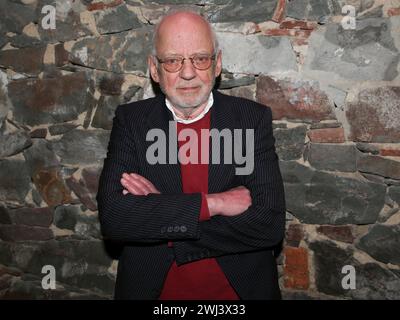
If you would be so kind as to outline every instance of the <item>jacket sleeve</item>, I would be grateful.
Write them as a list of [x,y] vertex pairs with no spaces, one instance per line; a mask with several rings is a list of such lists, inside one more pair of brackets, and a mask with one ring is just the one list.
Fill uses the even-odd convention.
[[275,151],[274,140],[272,128],[272,116],[270,108],[265,107],[263,115],[255,129],[254,136],[254,169],[251,175],[239,176],[242,184],[250,190],[253,204],[243,213],[234,217],[214,216],[209,220],[200,223],[200,238],[195,241],[180,241],[174,242],[175,257],[178,265],[200,259],[263,249],[275,246],[281,242],[284,236],[285,224],[285,204],[284,189],[278,161],[278,157]]
[[116,111],[109,142],[107,155],[100,178],[97,196],[99,215],[103,235],[110,240],[149,243],[162,242],[170,240],[189,239],[197,239],[199,235],[199,218],[202,199],[201,193],[185,194],[150,194],[146,196],[136,196],[131,194],[123,195],[123,187],[120,180],[124,172],[138,172],[136,151],[132,133],[125,124],[125,113],[128,108],[119,106]]

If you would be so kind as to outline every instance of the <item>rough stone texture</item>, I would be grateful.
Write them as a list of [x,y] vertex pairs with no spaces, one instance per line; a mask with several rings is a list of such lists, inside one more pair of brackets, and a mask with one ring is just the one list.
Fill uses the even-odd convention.
[[[74,9],[72,4],[73,0],[66,0],[62,1],[59,1],[56,6],[56,29],[48,29],[38,28],[39,33],[41,42],[47,43],[51,43],[64,42],[86,36],[91,35],[92,33],[86,24],[81,23],[80,14],[81,13]],[[39,4],[37,7],[37,11],[36,13],[37,17],[42,17],[45,16],[41,14],[41,9],[45,5],[49,4],[54,6],[54,1],[50,0],[39,0]]]
[[296,59],[291,47],[290,41],[287,38],[267,37],[260,35],[245,35],[233,33],[227,33],[219,32],[217,35],[221,49],[224,53],[224,69],[229,72],[238,73],[250,73],[255,74],[276,72],[280,71],[297,70]]
[[50,206],[66,203],[70,203],[72,199],[71,197],[70,190],[67,188],[58,168],[53,168],[51,169],[43,169],[35,173],[35,174],[32,178],[35,185],[44,201]]
[[320,31],[313,32],[309,40],[310,45],[305,63],[305,71],[324,71],[332,73],[346,79],[359,80],[369,79],[370,80],[392,80],[398,75],[396,70],[399,60],[399,53],[394,43],[390,30],[390,21],[387,19],[366,19],[357,22],[356,26],[356,30],[344,30],[340,24],[329,24]]
[[400,187],[394,186],[393,186],[388,189],[388,194],[391,199],[396,202],[400,205]]
[[258,101],[272,108],[273,116],[274,119],[301,119],[309,121],[315,121],[335,119],[328,96],[318,88],[318,84],[314,81],[297,81],[293,83],[288,80],[276,80],[267,76],[260,76],[257,80],[257,92],[256,96]]
[[49,240],[53,238],[53,234],[51,230],[47,228],[36,227],[32,227],[20,225],[3,225],[5,226],[0,225],[0,239],[4,241],[11,241],[16,242],[20,241],[33,240],[42,241]]
[[398,125],[400,121],[400,87],[388,87],[390,86],[364,90],[359,93],[357,102],[348,103],[346,115],[351,129],[351,138],[355,141],[369,142],[398,143],[400,140],[400,129]]
[[10,201],[23,202],[27,194],[30,189],[30,179],[27,167],[25,161],[17,160],[0,160],[0,201],[5,202]]
[[319,20],[321,17],[333,15],[341,15],[341,7],[338,1],[336,0],[318,1],[320,0],[296,0],[294,1],[288,1],[287,6],[287,16],[297,19],[312,20]]
[[314,170],[292,161],[288,162],[281,161],[280,165],[282,172],[285,188],[287,210],[291,213],[303,223],[314,224],[331,224],[335,225],[350,224],[362,224],[375,223],[384,203],[386,187],[375,183],[362,181],[354,178],[342,177],[328,173]]
[[[210,22],[222,22],[245,21],[259,22],[266,21],[272,18],[276,5],[276,0],[232,0],[230,1],[211,1],[217,5],[208,7],[205,11],[205,15]],[[169,1],[170,4],[173,1]]]
[[20,130],[16,132],[3,135],[0,134],[0,158],[8,157],[16,154],[28,147],[32,144],[29,134],[26,131]]
[[399,244],[400,240],[400,225],[387,225],[377,224],[372,226],[369,232],[358,241],[357,247],[366,252],[371,256],[377,260],[385,263],[389,263],[396,264],[400,265],[400,248]]
[[111,130],[112,128],[113,119],[115,114],[116,109],[120,103],[119,98],[112,96],[111,97],[107,96],[102,96],[99,100],[99,102],[95,113],[91,125],[96,128],[101,128],[107,130]]
[[355,172],[357,169],[356,165],[357,161],[357,152],[356,148],[352,145],[330,144],[311,143],[309,146],[308,157],[308,161],[310,162],[311,166],[319,170],[337,171],[348,172]]
[[13,105],[14,119],[18,122],[23,124],[32,125],[63,122],[77,119],[78,115],[85,111],[89,103],[90,95],[88,87],[89,85],[87,75],[83,72],[63,76],[56,79],[46,79],[34,80],[30,79],[14,81],[9,84],[9,94]]
[[307,129],[305,125],[301,126],[298,126],[294,128],[286,129],[274,129],[274,136],[276,140],[275,147],[276,145],[276,151],[278,155],[281,160],[293,160],[301,158],[305,147],[305,138]]
[[15,49],[0,51],[0,65],[4,67],[12,69],[16,72],[23,73],[30,75],[38,75],[43,69],[43,60],[46,47],[36,47],[32,48]]
[[71,62],[91,68],[119,73],[128,73],[140,71],[142,74],[146,73],[147,67],[147,57],[150,52],[150,41],[152,33],[152,29],[146,28],[140,29],[133,31],[122,32],[114,35],[107,35],[94,38],[88,38],[77,41],[72,48],[70,57]]
[[78,206],[60,206],[56,208],[54,218],[54,223],[58,228],[63,229],[68,229],[76,232],[77,235],[85,236],[88,237],[101,238],[100,226],[99,221],[97,215],[87,215],[82,212]]
[[357,169],[362,172],[376,174],[383,177],[391,178],[396,179],[400,179],[400,161],[393,160],[379,156],[359,154],[357,162]]
[[88,130],[90,131],[76,129],[65,133],[59,141],[54,141],[52,145],[55,152],[61,159],[61,163],[70,165],[85,164],[101,164],[106,155],[106,151],[110,134],[108,131],[100,130]]
[[119,6],[110,8],[106,10],[100,10],[94,12],[94,16],[96,23],[96,27],[100,34],[115,33],[137,28],[142,27],[138,19],[135,14],[127,9],[126,5],[121,5]]
[[9,214],[13,223],[18,224],[30,226],[49,227],[53,220],[53,209],[48,207],[43,208],[23,208],[9,211]]

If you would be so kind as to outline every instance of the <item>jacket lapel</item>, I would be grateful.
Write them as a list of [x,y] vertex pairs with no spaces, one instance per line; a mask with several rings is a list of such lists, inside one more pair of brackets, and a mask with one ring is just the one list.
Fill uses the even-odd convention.
[[[153,107],[153,111],[149,115],[147,119],[147,130],[157,128],[162,130],[166,135],[166,139],[168,146],[166,151],[167,155],[166,154],[167,164],[155,165],[152,167],[152,171],[159,184],[160,191],[167,193],[182,193],[182,186],[180,164],[176,161],[178,163],[169,163],[170,156],[169,147],[169,121],[173,121],[173,115],[168,109],[165,104],[165,97],[162,93],[156,96]],[[178,151],[176,146],[176,155]]]
[[[221,164],[212,164],[212,143],[210,139],[209,169],[208,170],[208,192],[211,193],[221,192],[232,178],[232,174],[235,174],[233,164],[223,164],[224,158],[224,149],[223,138],[221,138],[220,150],[216,150],[220,152],[220,160]],[[229,129],[233,136],[233,129],[238,127],[237,121],[234,115],[231,107],[222,94],[215,90],[213,90],[214,104],[212,108],[210,109],[211,113],[210,129],[217,129],[219,133],[224,129]],[[233,148],[234,144],[232,144]]]

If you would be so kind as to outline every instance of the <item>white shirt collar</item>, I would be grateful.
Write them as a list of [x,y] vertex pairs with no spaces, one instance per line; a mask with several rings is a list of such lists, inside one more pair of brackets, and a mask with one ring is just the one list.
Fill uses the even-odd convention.
[[174,120],[181,123],[188,124],[195,122],[199,120],[205,116],[212,106],[214,101],[212,92],[210,92],[210,95],[209,95],[206,107],[204,109],[199,115],[192,119],[182,119],[177,116],[174,110],[170,101],[166,98],[165,101],[167,108],[172,112]]

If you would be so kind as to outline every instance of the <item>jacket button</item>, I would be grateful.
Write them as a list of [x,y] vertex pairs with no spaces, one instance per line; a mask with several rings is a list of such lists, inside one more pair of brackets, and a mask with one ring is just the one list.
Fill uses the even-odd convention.
[[169,226],[167,230],[168,233],[171,233],[173,231],[173,227],[171,226]]
[[175,226],[173,230],[175,232],[179,232],[180,228],[179,226]]
[[185,226],[181,226],[180,228],[181,232],[186,232],[187,231],[187,227]]

